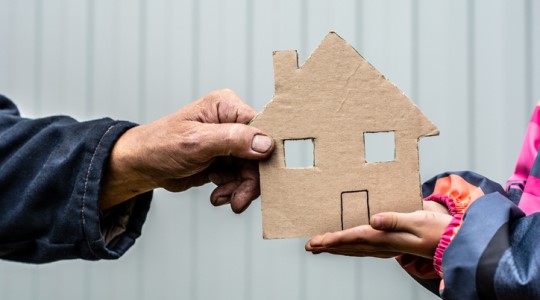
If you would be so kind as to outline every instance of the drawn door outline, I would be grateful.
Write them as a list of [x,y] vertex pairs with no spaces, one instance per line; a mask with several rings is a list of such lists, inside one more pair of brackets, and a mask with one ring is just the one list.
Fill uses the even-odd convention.
[[365,224],[369,224],[370,215],[369,198],[369,194],[368,190],[361,190],[347,191],[341,192],[340,198],[341,206],[341,228],[342,230]]

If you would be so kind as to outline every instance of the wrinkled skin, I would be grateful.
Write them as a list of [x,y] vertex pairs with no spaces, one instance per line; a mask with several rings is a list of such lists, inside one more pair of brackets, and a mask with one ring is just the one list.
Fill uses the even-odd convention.
[[137,126],[124,133],[114,146],[109,164],[103,180],[100,201],[100,209],[106,209],[123,202],[137,195],[160,187],[173,192],[179,192],[211,182],[217,185],[210,198],[212,204],[219,205],[230,203],[233,211],[237,213],[243,212],[260,193],[258,165],[258,160],[267,158],[273,150],[274,144],[272,139],[256,128],[246,125],[257,113],[241,100],[233,91],[226,89],[213,92],[171,114],[146,125]]

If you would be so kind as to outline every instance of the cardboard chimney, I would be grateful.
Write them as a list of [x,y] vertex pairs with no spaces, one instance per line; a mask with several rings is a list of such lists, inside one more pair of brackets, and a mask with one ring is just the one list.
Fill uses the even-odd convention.
[[[368,223],[371,215],[386,211],[409,212],[422,208],[419,168],[418,143],[420,137],[438,135],[438,129],[402,91],[387,79],[371,65],[349,44],[335,33],[330,32],[302,66],[298,66],[297,51],[278,51],[273,54],[275,78],[275,95],[261,113],[253,120],[252,125],[263,130],[275,139],[276,147],[274,154],[269,160],[260,162],[260,171],[263,226],[263,235],[265,239],[303,237],[345,229]],[[291,168],[285,164],[287,140],[306,140],[313,143],[313,164],[304,168]],[[393,157],[388,161],[374,163],[365,159],[366,137],[378,133],[390,134]]]

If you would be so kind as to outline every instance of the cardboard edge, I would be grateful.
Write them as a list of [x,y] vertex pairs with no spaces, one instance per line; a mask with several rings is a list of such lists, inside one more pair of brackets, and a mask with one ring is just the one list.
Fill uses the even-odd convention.
[[[422,137],[436,136],[440,134],[440,132],[438,128],[411,98],[389,79],[376,68],[349,43],[336,33],[334,31],[330,31],[323,40],[327,39],[329,35],[333,35],[337,37],[356,52],[357,55],[364,60],[369,66],[380,74],[382,78],[391,84],[395,88],[402,93],[405,98],[415,109],[419,111],[423,122],[418,126],[424,130],[416,138],[416,152],[418,156],[418,162],[416,166],[418,179],[420,186],[418,198],[419,200],[419,207],[422,207],[422,203],[423,199],[422,194],[420,170],[420,163],[419,142]],[[294,51],[296,54],[296,70],[301,70],[305,65],[319,49],[322,43],[322,41],[310,54],[306,60],[300,65],[298,51],[294,50],[289,50],[273,51],[273,56],[282,51]],[[263,108],[248,124],[250,125],[257,126],[256,122],[260,117],[275,100],[277,92],[277,88],[276,86],[277,80],[274,80],[274,92],[271,99],[266,104]],[[283,236],[279,234],[265,232],[264,227],[264,219],[263,221],[262,236],[264,240],[296,238],[309,238],[309,235],[303,236]],[[275,64],[274,66],[274,76],[275,74]]]
[[[277,82],[274,77],[274,91],[270,100],[266,103],[261,111],[255,115],[255,116],[252,120],[248,122],[248,125],[256,126],[256,124],[254,124],[259,117],[263,114],[267,108],[274,100],[276,96],[277,84]],[[273,70],[274,76],[276,75],[276,71],[275,62],[274,60],[276,55],[280,52],[295,52],[296,56],[296,69],[298,70],[302,68],[299,65],[299,57],[298,50],[294,49],[291,49],[287,50],[276,50],[272,52]]]

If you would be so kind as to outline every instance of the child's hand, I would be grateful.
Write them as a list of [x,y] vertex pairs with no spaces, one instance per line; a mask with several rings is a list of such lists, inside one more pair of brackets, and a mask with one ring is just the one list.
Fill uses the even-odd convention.
[[432,259],[436,248],[444,231],[452,219],[444,206],[428,200],[424,205],[424,210],[408,213],[387,212],[374,215],[371,219],[371,225],[364,225],[337,232],[315,236],[304,245],[306,250],[316,254],[323,252],[342,255],[355,256],[367,256],[387,258],[407,253]]

